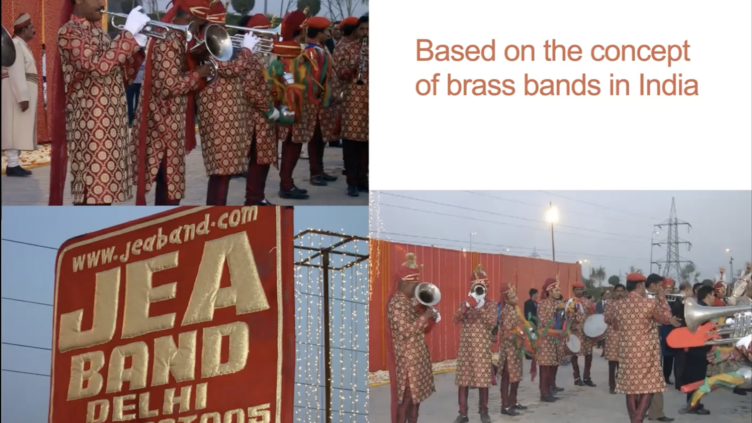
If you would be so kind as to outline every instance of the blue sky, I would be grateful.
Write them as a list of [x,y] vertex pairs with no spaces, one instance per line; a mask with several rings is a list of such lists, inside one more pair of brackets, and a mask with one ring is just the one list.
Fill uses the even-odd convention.
[[[54,262],[57,248],[69,238],[160,212],[157,208],[119,207],[2,207],[2,297],[51,305],[53,298]],[[50,373],[50,351],[43,349],[51,346],[52,307],[2,299],[2,368],[46,375]],[[37,423],[46,420],[49,378],[40,376],[3,372],[2,373],[2,422]],[[294,229],[296,233],[308,228],[312,228],[363,236],[368,236],[368,207],[315,207],[295,207]],[[52,247],[48,249],[7,242],[6,239]],[[38,349],[13,346],[7,343],[25,345],[42,348]],[[358,332],[365,331],[364,321]]]

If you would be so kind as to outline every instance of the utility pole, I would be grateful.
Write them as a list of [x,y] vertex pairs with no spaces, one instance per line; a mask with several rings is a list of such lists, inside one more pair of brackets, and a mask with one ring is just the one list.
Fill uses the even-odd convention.
[[672,197],[672,202],[669,219],[659,224],[653,225],[660,230],[668,229],[667,239],[652,243],[658,246],[667,245],[666,259],[661,261],[656,262],[660,269],[665,267],[665,276],[673,278],[677,280],[681,280],[681,272],[683,264],[692,262],[683,258],[679,253],[679,249],[680,245],[687,245],[688,251],[690,251],[692,246],[691,242],[679,238],[678,233],[679,226],[686,226],[688,231],[691,229],[691,224],[678,219],[676,210],[675,199]]

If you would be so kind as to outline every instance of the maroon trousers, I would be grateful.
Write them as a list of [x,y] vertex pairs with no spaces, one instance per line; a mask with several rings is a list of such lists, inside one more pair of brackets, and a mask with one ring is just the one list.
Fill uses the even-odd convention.
[[[459,412],[461,416],[467,416],[469,407],[468,408],[468,403],[469,387],[458,386]],[[488,408],[489,388],[478,388],[479,392],[479,414],[488,414]]]
[[168,182],[167,180],[168,176],[165,169],[165,164],[166,156],[159,168],[156,181],[155,206],[176,206],[180,204],[180,199],[173,200],[169,200],[168,195]]
[[552,393],[550,388],[555,387],[556,370],[558,370],[558,366],[549,366],[539,365],[539,387],[541,396],[547,396]]
[[648,394],[626,394],[626,400],[631,423],[642,423],[651,404],[652,398],[654,394],[650,393]]
[[[583,377],[585,379],[590,379],[590,372],[592,364],[592,354],[588,355],[585,355],[585,367]],[[580,379],[580,372],[578,360],[578,356],[574,355],[571,360],[573,370],[573,374],[575,379],[576,380]]]
[[610,361],[608,362],[609,366],[609,388],[613,390],[616,386],[616,382],[615,379],[619,364],[617,361]]
[[323,162],[324,150],[325,145],[323,141],[320,125],[317,123],[313,137],[307,144],[309,159],[310,176],[312,177],[320,175],[324,173],[324,166]]
[[211,206],[226,206],[227,202],[227,198],[231,176],[229,175],[211,175],[209,178],[207,194],[206,205]]
[[289,134],[287,139],[283,142],[282,149],[282,154],[280,170],[280,189],[284,191],[289,191],[294,188],[293,171],[299,159],[302,148],[302,144],[298,143],[293,143],[291,139],[292,134]]
[[401,404],[398,404],[397,413],[397,423],[417,423],[418,419],[420,403],[413,403],[412,397],[409,386],[407,386],[404,392],[403,400]]
[[264,200],[265,196],[264,192],[269,171],[272,164],[258,164],[257,155],[257,145],[255,133],[252,140],[250,154],[250,158],[246,182],[246,198],[245,205],[254,205],[258,204]]
[[502,370],[501,377],[501,392],[502,408],[506,409],[516,404],[517,404],[517,393],[519,385],[519,382],[510,383],[508,370],[506,364]]
[[367,185],[368,182],[369,146],[368,142],[358,141],[343,139],[343,152],[348,185]]

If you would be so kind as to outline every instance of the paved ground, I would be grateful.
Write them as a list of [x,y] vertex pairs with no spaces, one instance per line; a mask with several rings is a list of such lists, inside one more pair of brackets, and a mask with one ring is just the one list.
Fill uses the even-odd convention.
[[[337,181],[325,187],[317,187],[309,184],[309,171],[308,160],[301,158],[295,170],[294,175],[297,187],[309,190],[310,199],[306,200],[283,200],[278,197],[279,181],[278,171],[272,167],[267,181],[266,195],[268,200],[274,204],[283,205],[368,205],[368,196],[365,192],[355,198],[347,196],[345,179],[343,174],[342,148],[326,147],[325,152],[324,163],[327,173],[339,177]],[[32,169],[33,175],[27,178],[10,178],[2,175],[2,205],[48,205],[50,166]],[[201,151],[197,149],[187,157],[187,196],[180,204],[185,205],[205,205],[208,178],[205,173]],[[231,180],[228,198],[228,205],[243,205],[245,200],[245,178]],[[65,205],[72,205],[72,199],[70,195],[70,175],[66,182]],[[154,205],[154,189],[147,197],[148,204]],[[136,200],[133,199],[121,205],[134,205]]]
[[[490,414],[494,422],[512,422],[539,423],[555,421],[559,423],[581,423],[585,422],[612,423],[629,421],[624,395],[610,395],[607,389],[608,373],[607,362],[599,357],[600,351],[596,350],[591,376],[598,387],[574,387],[571,366],[560,367],[557,376],[557,384],[566,390],[557,395],[562,399],[554,403],[540,403],[537,382],[531,382],[528,374],[530,361],[525,361],[525,378],[519,387],[518,400],[529,408],[521,416],[512,418],[500,414],[501,401],[499,387],[491,387],[489,403]],[[677,412],[684,404],[686,396],[671,386],[664,395],[664,412],[667,416],[676,418],[675,423],[749,423],[752,419],[752,395],[740,396],[723,389],[710,394],[702,401],[711,412],[710,416],[681,415]],[[421,405],[419,422],[450,423],[458,416],[457,389],[454,384],[455,374],[451,372],[435,376],[437,391]],[[370,423],[389,423],[390,396],[389,385],[370,389],[369,418]],[[478,397],[477,390],[470,390],[470,422],[480,422],[477,412]],[[646,418],[645,423],[650,423]]]

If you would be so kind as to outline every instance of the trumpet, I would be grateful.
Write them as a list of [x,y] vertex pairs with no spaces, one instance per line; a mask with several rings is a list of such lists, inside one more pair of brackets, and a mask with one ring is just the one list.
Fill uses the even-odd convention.
[[724,339],[712,340],[705,342],[705,345],[717,345],[722,344],[735,343],[748,335],[752,334],[752,306],[744,305],[720,307],[706,307],[700,306],[694,298],[686,298],[685,303],[684,319],[687,325],[687,329],[692,333],[696,333],[702,325],[713,319],[726,316],[731,316],[725,323],[716,326],[717,334],[721,336],[728,335],[729,337]]
[[[265,54],[271,54],[273,49],[274,42],[274,38],[278,37],[281,31],[281,25],[273,29],[262,29],[242,27],[238,26],[226,25],[226,28],[244,32],[250,32],[261,38],[261,39],[257,45],[258,51],[259,51]],[[231,37],[234,48],[241,48],[244,36],[244,34],[233,34]]]
[[218,76],[218,66],[217,61],[224,62],[230,60],[233,55],[233,48],[231,40],[227,32],[220,26],[216,24],[210,24],[205,28],[202,39],[195,46],[191,48],[189,53],[200,63],[211,67],[211,73],[207,80],[207,85],[215,82]]
[[418,302],[423,305],[429,307],[434,310],[435,314],[437,312],[434,306],[439,303],[441,296],[439,289],[433,284],[427,282],[423,282],[418,285],[415,290],[415,296]]
[[[194,37],[196,33],[196,25],[192,22],[187,25],[179,25],[161,22],[152,20],[147,23],[141,33],[149,37],[159,39],[166,39],[166,31],[177,31],[185,33],[186,37],[186,42],[190,42]],[[116,28],[122,31],[124,29],[124,25],[117,25],[115,22],[115,18],[127,19],[129,15],[113,12],[109,12],[102,10],[101,13],[106,14],[111,17],[111,24]],[[158,27],[160,30],[156,30]]]

